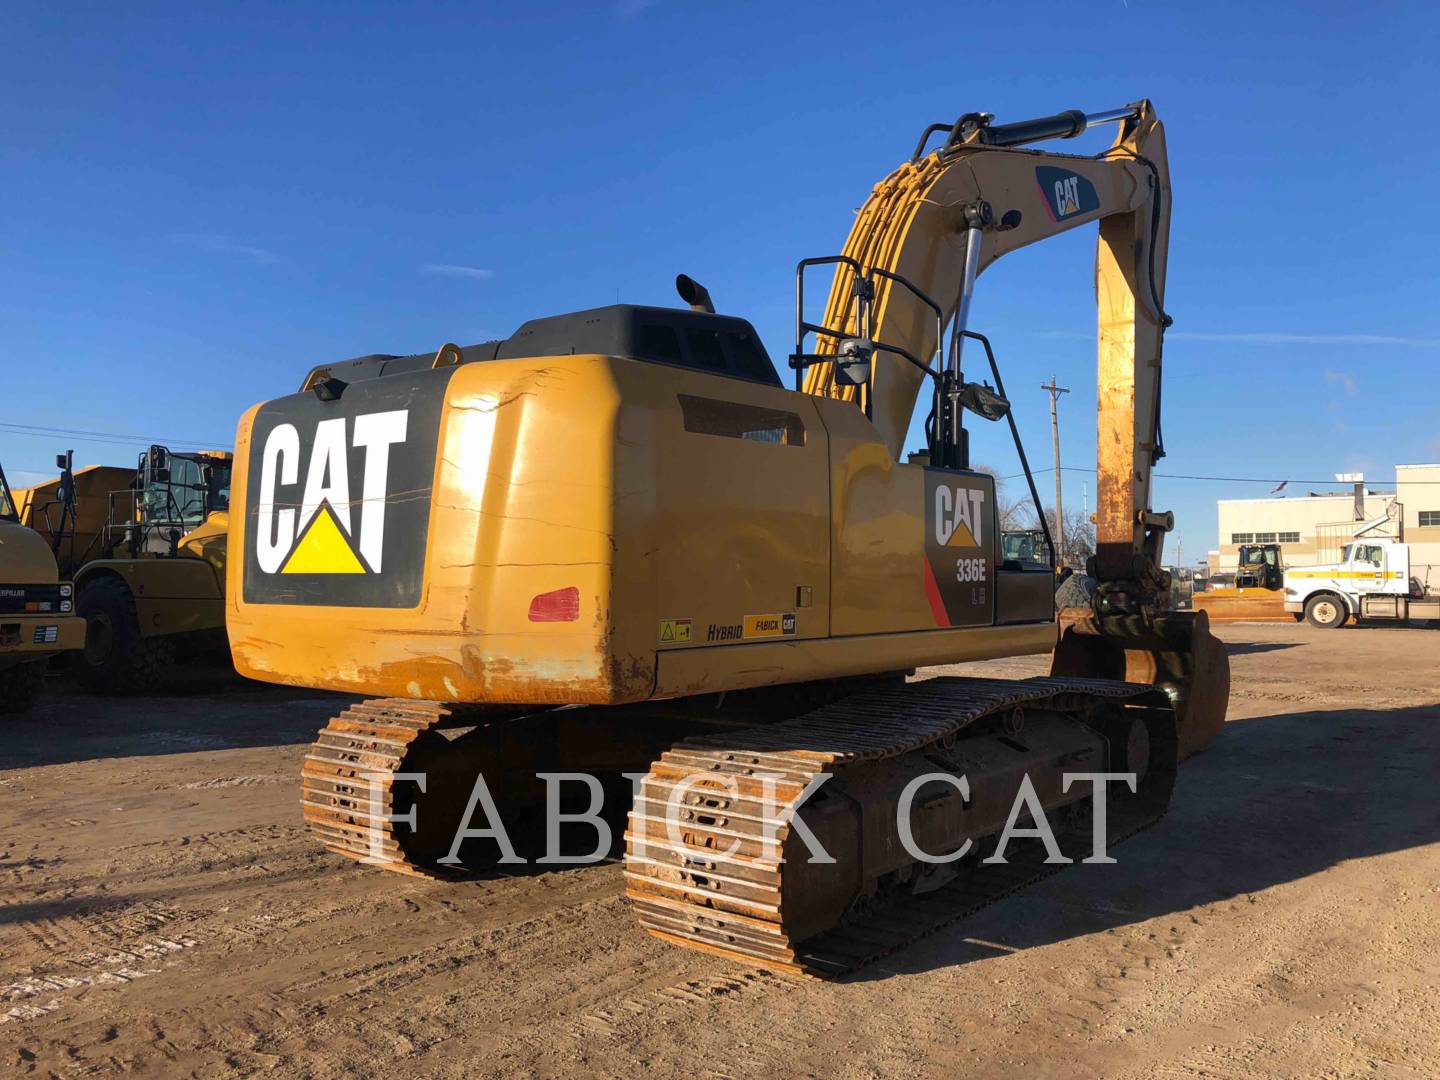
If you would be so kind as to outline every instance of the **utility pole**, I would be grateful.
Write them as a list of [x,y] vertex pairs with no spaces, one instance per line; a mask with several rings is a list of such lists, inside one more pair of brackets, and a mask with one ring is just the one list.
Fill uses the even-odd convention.
[[1054,374],[1049,383],[1040,386],[1050,394],[1050,413],[1052,425],[1052,434],[1055,480],[1056,535],[1055,540],[1057,547],[1056,556],[1058,565],[1064,565],[1065,549],[1060,442],[1058,427],[1058,416],[1057,403],[1059,394],[1070,392],[1068,388],[1058,386]]

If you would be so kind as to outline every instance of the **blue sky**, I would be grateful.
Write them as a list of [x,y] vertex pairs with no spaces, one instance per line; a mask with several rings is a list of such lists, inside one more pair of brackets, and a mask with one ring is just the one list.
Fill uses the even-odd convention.
[[[7,5],[0,18],[7,77],[0,92],[0,344],[7,406],[0,421],[229,446],[237,416],[252,403],[292,391],[314,363],[377,351],[411,352],[506,335],[527,318],[616,301],[675,304],[671,280],[681,270],[708,284],[722,310],[751,318],[777,359],[789,352],[794,261],[837,251],[868,188],[908,154],[921,127],[966,111],[993,111],[1001,122],[1075,108],[1092,111],[1150,96],[1168,127],[1175,200],[1167,307],[1177,321],[1166,346],[1166,473],[1316,481],[1353,468],[1385,480],[1393,463],[1440,460],[1435,388],[1440,352],[1440,161],[1434,69],[1440,16],[1427,4],[1090,4],[689,4],[625,0],[580,4]],[[1032,460],[1049,464],[1048,408],[1039,384],[1053,372],[1075,391],[1061,401],[1067,464],[1094,467],[1093,229],[1010,256],[981,278],[971,325],[992,335]],[[1215,545],[1215,498],[1264,495],[1267,485],[1160,479],[1155,503],[1177,511],[1186,561]],[[20,482],[70,444],[81,462],[129,462],[141,445],[0,431],[0,462]],[[1012,473],[1013,453],[998,428],[976,435],[976,457]],[[1066,472],[1066,505],[1093,498],[1093,477]],[[1106,133],[1064,147],[1098,148]]]

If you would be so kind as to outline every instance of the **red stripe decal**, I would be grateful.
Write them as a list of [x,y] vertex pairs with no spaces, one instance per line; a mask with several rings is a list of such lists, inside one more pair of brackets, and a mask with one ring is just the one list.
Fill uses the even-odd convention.
[[927,557],[924,561],[925,581],[925,590],[937,627],[947,628],[951,626],[930,562]]
[[1039,193],[1043,204],[1050,219],[1054,223],[1058,223],[1058,220],[1050,202],[1049,198],[1043,187],[1037,179],[1037,189]]

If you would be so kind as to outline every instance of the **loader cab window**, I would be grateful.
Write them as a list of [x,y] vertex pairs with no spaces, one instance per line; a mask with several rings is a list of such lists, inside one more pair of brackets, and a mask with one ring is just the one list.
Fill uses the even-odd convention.
[[202,472],[206,486],[207,510],[212,511],[228,511],[229,504],[231,465],[227,462],[216,462],[203,467]]
[[188,530],[202,523],[211,510],[228,510],[231,464],[223,459],[212,461],[197,457],[170,453],[166,458],[166,471],[148,473],[141,495],[141,517],[148,524],[176,525]]

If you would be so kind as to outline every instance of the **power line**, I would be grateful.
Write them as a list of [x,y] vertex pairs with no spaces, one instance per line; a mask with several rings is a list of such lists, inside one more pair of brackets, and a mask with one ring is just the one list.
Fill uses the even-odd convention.
[[[1284,482],[1301,486],[1339,486],[1350,487],[1349,483],[1328,479],[1324,480],[1289,478],[1266,478],[1180,474],[1154,473],[1155,479],[1174,479],[1242,483],[1259,483],[1275,485]],[[1083,467],[1062,466],[1063,471],[1081,472],[1092,475],[1096,474],[1096,469]],[[1440,480],[1407,480],[1405,485],[1440,485]],[[1033,469],[1031,474],[1039,474],[1054,471],[1052,467]],[[1003,480],[1019,478],[1024,476],[1023,472],[999,477]]]
[[52,439],[63,438],[79,441],[127,445],[146,445],[159,444],[168,446],[213,449],[229,448],[230,440],[187,439],[105,432],[82,429],[57,428],[0,422],[0,431],[21,436]]

